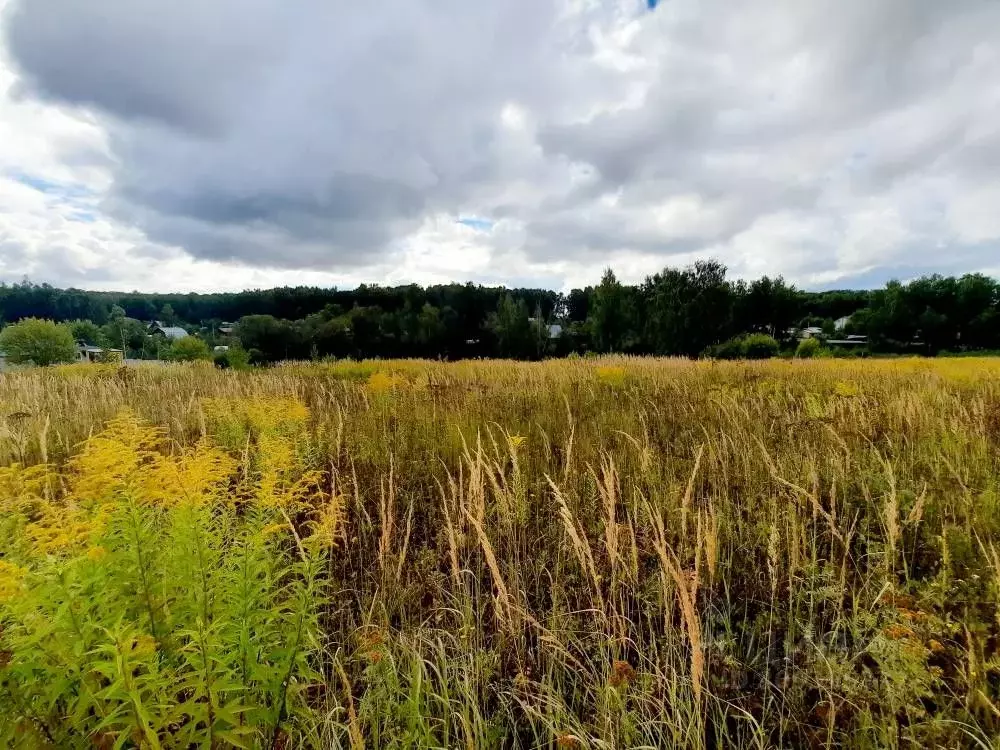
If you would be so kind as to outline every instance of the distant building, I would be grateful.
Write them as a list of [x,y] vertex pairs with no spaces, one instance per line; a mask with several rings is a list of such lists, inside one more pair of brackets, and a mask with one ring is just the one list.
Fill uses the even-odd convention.
[[850,335],[843,339],[828,339],[825,343],[831,346],[866,346],[868,342],[867,336],[857,335]]
[[221,353],[228,352],[230,347],[227,345],[216,345],[213,350],[213,351],[217,353]]
[[158,336],[162,336],[168,340],[173,341],[185,338],[190,334],[183,328],[176,326],[166,326],[160,321],[152,321],[149,326],[149,331],[150,335]]
[[[561,337],[564,328],[559,324],[548,324],[544,326],[548,334],[548,339],[555,339]],[[536,318],[532,317],[529,319],[529,323],[537,323],[540,321]]]
[[812,326],[803,328],[799,332],[799,339],[813,338],[821,336],[823,332],[821,327]]
[[224,322],[219,325],[218,331],[222,335],[232,335],[236,324],[231,322]]
[[108,362],[123,362],[123,353],[121,349],[106,349],[101,347],[90,345],[82,341],[78,341],[76,359],[79,362],[95,363]]

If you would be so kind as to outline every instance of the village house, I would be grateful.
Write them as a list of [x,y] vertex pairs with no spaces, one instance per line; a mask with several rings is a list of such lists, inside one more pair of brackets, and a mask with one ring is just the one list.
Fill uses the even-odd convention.
[[110,362],[123,362],[123,354],[122,349],[104,348],[88,344],[83,341],[76,341],[77,350],[76,359],[79,362],[93,363]]
[[[563,332],[563,327],[559,324],[544,324],[543,322],[542,326],[546,331],[549,339],[555,339],[560,338]],[[538,318],[531,317],[528,319],[530,324],[537,324],[540,322]]]
[[149,334],[155,336],[161,336],[170,341],[174,341],[185,338],[190,334],[183,328],[178,326],[168,326],[159,321],[152,321],[149,325],[148,330]]

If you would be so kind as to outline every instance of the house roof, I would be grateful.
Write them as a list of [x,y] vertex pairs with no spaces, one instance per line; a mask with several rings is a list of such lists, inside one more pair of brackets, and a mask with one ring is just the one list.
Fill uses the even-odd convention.
[[190,334],[184,329],[177,326],[166,326],[158,325],[155,327],[168,338],[174,340],[184,338]]

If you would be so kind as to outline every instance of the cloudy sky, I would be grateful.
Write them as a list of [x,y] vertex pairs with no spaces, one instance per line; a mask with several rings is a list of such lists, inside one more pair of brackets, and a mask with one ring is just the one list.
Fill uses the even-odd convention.
[[0,0],[0,281],[33,280],[95,289],[208,290],[280,285],[466,281],[561,288],[595,282],[608,264],[632,282],[659,268],[714,256],[743,278],[777,273],[806,288],[869,286],[925,273],[1000,272],[1000,4],[994,0],[523,0],[383,0],[361,3],[300,0]]

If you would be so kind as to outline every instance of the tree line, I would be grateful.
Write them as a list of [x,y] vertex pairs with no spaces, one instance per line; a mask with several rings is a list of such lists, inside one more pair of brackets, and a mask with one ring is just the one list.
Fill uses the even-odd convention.
[[[129,356],[152,357],[164,354],[151,346],[146,323],[151,320],[185,327],[208,345],[240,345],[256,363],[323,357],[423,357],[434,358],[501,357],[528,359],[588,352],[696,356],[718,350],[726,342],[752,335],[772,337],[779,347],[795,347],[797,329],[815,325],[829,335],[865,335],[869,351],[933,354],[945,350],[1000,350],[1000,284],[981,273],[959,277],[927,276],[905,283],[894,281],[876,290],[802,291],[774,276],[748,281],[729,279],[724,264],[704,260],[685,268],[667,268],[634,285],[621,283],[609,268],[597,285],[562,293],[543,289],[512,289],[465,284],[384,287],[366,284],[352,290],[294,287],[212,294],[168,294],[92,292],[25,282],[0,286],[0,320],[6,324],[30,317],[70,323],[76,337],[95,344],[124,347]],[[834,321],[849,317],[846,327],[835,330]]]

